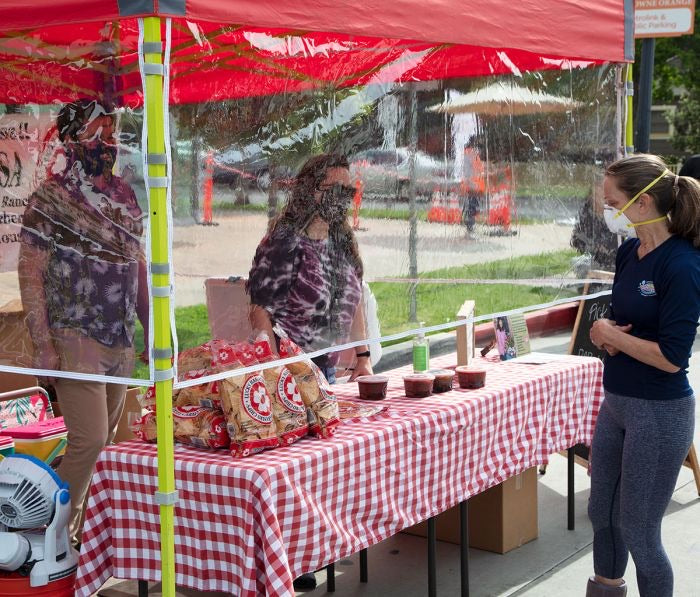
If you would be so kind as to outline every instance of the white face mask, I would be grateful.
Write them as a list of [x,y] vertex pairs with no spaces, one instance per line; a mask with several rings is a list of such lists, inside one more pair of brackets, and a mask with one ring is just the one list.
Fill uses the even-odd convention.
[[670,171],[665,169],[660,175],[638,192],[623,206],[621,210],[617,210],[610,206],[605,205],[603,214],[605,222],[608,228],[612,233],[628,237],[637,237],[635,227],[660,221],[665,220],[667,216],[663,216],[640,222],[632,223],[624,213],[627,208],[639,198],[644,193],[650,189]]
[[626,237],[635,237],[636,233],[635,229],[631,222],[625,214],[609,206],[604,207],[603,215],[605,222],[608,228],[612,233]]

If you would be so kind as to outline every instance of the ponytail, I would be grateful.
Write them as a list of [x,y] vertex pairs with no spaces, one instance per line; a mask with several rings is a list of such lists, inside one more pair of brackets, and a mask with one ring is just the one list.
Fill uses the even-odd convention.
[[700,248],[700,182],[692,177],[673,174],[660,157],[650,154],[637,154],[618,160],[606,168],[605,174],[614,178],[618,187],[630,198],[636,196],[642,188],[653,200],[658,213],[667,217],[669,232],[686,239],[696,248]]
[[674,200],[668,212],[669,218],[669,231],[688,240],[696,248],[700,248],[700,182],[693,178],[686,176],[678,176],[678,181],[673,191]]

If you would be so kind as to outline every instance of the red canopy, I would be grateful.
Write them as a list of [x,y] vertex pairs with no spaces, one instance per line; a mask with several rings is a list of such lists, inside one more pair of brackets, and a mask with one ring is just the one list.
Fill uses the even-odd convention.
[[[282,0],[231,1],[187,0],[186,18],[173,18],[171,102],[182,103],[291,92],[317,88],[377,84],[565,68],[625,60],[624,0],[600,0],[594,4],[567,0],[511,2],[501,0],[431,1],[429,10],[416,0],[400,0],[362,3],[362,9],[344,0],[309,0],[302,5]],[[134,106],[141,103],[137,53],[137,21],[128,10],[144,1],[88,2],[81,0],[35,0],[22,8],[0,5],[0,102],[21,104],[66,101],[100,92],[118,104]],[[159,0],[160,15],[185,13],[185,2],[180,0]],[[232,25],[233,20],[251,25]]]
[[483,47],[516,49],[539,54],[618,62],[633,59],[632,3],[625,0],[598,0],[591,2],[572,0],[433,0],[428,3],[423,0],[364,0],[360,3],[355,0],[167,0],[104,0],[99,2],[80,0],[35,0],[23,3],[4,1],[0,4],[0,30],[6,31],[64,24],[113,21],[120,18],[156,14],[221,23],[235,23],[268,28],[282,27],[307,31],[324,31],[365,37],[411,39],[437,43],[464,44]]

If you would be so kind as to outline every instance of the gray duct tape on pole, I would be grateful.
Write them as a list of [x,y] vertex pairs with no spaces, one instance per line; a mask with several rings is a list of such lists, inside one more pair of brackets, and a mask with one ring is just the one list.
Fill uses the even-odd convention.
[[137,15],[141,16],[150,14],[159,15],[185,16],[186,12],[186,0],[159,0],[158,5],[158,10],[156,10],[156,4],[155,0],[117,0],[118,7],[120,16],[128,16]]

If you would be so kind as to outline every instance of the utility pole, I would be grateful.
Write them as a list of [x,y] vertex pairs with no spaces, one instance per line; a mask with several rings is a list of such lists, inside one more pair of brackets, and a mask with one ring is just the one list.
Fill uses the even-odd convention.
[[648,153],[650,145],[651,112],[652,94],[652,86],[654,66],[655,38],[644,38],[642,42],[642,47],[640,67],[640,77],[636,92],[638,98],[636,116],[637,128],[636,132],[635,145],[638,152],[643,153]]

